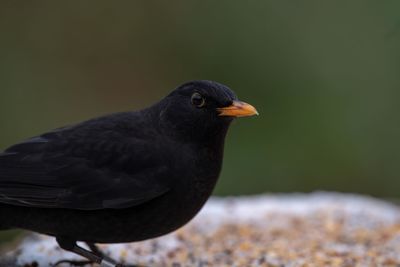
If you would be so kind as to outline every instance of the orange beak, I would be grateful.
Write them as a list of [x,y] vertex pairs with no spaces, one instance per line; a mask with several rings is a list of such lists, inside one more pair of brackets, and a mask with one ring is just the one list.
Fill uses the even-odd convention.
[[241,101],[233,101],[233,103],[229,106],[217,109],[219,113],[219,116],[244,117],[251,116],[259,114],[255,108],[251,105]]

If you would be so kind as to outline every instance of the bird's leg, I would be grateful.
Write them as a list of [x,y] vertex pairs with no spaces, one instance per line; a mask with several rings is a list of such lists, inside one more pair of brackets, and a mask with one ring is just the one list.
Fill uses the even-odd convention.
[[113,259],[106,255],[105,254],[105,253],[100,250],[94,243],[86,242],[86,244],[93,253],[101,257],[105,260],[109,261],[110,262],[114,262],[116,263]]
[[94,252],[92,252],[81,247],[76,244],[76,241],[68,238],[62,238],[58,237],[56,238],[58,245],[59,243],[60,247],[68,251],[73,252],[89,260],[87,261],[75,261],[63,260],[59,261],[55,264],[52,266],[56,266],[63,263],[68,263],[72,265],[79,266],[83,266],[88,264],[95,263],[100,264],[101,267],[113,267],[118,266],[113,262],[106,259],[100,255],[98,255]]
[[[86,242],[87,245],[91,251],[95,253],[95,254],[100,256],[104,259],[109,261],[110,262],[116,262],[113,259],[104,254],[94,243]],[[139,265],[128,265],[116,264],[115,267],[145,267],[147,266]]]

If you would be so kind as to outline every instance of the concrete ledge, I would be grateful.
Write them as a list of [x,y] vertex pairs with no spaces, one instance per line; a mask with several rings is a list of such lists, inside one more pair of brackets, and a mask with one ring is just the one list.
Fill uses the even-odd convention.
[[[334,193],[319,192],[311,194],[290,194],[227,198],[212,198],[198,216],[189,224],[175,233],[156,239],[138,243],[109,245],[100,245],[112,257],[126,263],[138,263],[148,266],[316,266],[400,266],[400,209],[395,205],[373,198],[355,195]],[[74,255],[63,251],[58,248],[53,238],[36,235],[32,235],[24,240],[18,249],[18,255],[13,252],[8,253],[8,259],[19,266],[36,262],[41,266],[48,266],[60,259],[80,259]]]

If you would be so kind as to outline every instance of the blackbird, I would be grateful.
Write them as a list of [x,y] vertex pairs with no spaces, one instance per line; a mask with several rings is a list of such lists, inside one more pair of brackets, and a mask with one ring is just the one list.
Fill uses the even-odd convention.
[[[70,126],[60,128],[11,146],[0,154],[0,230],[19,228],[54,236],[61,248],[78,254],[87,259],[87,263],[97,263],[103,266],[122,266],[106,256],[96,247],[95,243],[119,243],[139,241],[157,237],[175,230],[187,223],[197,214],[211,194],[220,173],[223,158],[224,140],[229,126],[235,117],[251,116],[258,114],[254,107],[238,100],[237,96],[226,86],[212,81],[201,80],[184,83],[159,102],[148,108],[138,111],[117,113],[96,118]],[[77,245],[77,241],[85,241],[90,250]]]

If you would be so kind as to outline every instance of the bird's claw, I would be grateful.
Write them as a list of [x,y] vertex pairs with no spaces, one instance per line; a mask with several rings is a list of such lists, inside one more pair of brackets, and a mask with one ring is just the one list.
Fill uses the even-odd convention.
[[81,261],[65,260],[61,260],[57,262],[54,264],[50,266],[52,267],[56,267],[62,264],[69,264],[71,266],[83,266],[91,264],[93,264],[93,262],[91,261]]
[[[79,266],[92,265],[95,263],[92,261],[81,261],[65,260],[61,260],[57,262],[54,264],[50,266],[52,267],[56,267],[62,264],[69,264],[69,266]],[[108,260],[103,260],[100,265],[100,267],[145,267],[147,266],[139,265],[132,265],[118,264],[114,262],[106,261]]]

